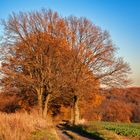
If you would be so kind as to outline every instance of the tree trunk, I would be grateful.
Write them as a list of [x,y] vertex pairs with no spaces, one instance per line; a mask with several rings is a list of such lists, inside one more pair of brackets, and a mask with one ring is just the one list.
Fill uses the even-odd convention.
[[74,110],[72,105],[70,109],[71,113],[71,120],[70,121],[72,125],[74,121]]
[[40,95],[38,95],[38,103],[39,111],[39,115],[42,116],[43,109],[42,108],[42,96]]
[[78,101],[79,101],[77,96],[74,96],[74,100],[73,113],[74,111],[73,115],[74,113],[73,120],[73,125],[77,125],[79,122],[80,114],[79,110]]
[[43,92],[43,88],[38,88],[40,89],[37,89],[38,100],[39,114],[42,118],[43,112],[43,105],[42,98]]
[[43,112],[43,118],[46,118],[47,117],[48,107],[48,103],[50,98],[50,94],[49,93],[46,97],[45,102],[45,104]]

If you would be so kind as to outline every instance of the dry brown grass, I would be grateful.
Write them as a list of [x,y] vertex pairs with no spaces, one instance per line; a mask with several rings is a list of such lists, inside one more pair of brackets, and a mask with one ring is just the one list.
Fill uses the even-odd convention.
[[0,113],[0,140],[25,140],[29,139],[32,133],[36,131],[38,131],[44,129],[48,126],[48,124],[46,120],[41,118],[36,114],[32,114],[30,115],[26,113],[14,113],[12,114]]

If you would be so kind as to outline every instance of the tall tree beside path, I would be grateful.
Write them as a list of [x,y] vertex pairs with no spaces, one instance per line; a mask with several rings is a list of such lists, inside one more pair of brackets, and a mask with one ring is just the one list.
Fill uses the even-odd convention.
[[101,85],[108,86],[123,86],[129,84],[128,74],[130,71],[129,65],[121,58],[115,56],[116,49],[113,44],[107,31],[103,31],[89,20],[85,18],[69,17],[64,18],[58,15],[57,12],[53,12],[50,10],[42,10],[39,12],[31,12],[25,13],[21,12],[18,14],[12,13],[7,20],[3,21],[4,31],[3,40],[1,44],[1,49],[4,53],[2,59],[2,66],[0,70],[2,75],[1,80],[2,87],[5,92],[12,92],[20,94],[24,94],[23,89],[29,90],[28,94],[34,94],[37,96],[39,112],[41,116],[46,117],[47,115],[49,102],[56,97],[62,97],[70,102],[72,110],[72,120],[73,124],[78,124],[80,115],[79,100],[86,100],[92,96],[93,96]]
[[21,94],[22,89],[26,88],[29,92],[30,95],[32,92],[36,94],[38,99],[38,103],[39,111],[41,116],[46,117],[48,108],[48,103],[51,96],[56,96],[58,84],[57,83],[61,76],[60,72],[62,69],[62,55],[65,49],[65,45],[66,45],[65,41],[62,36],[66,32],[64,23],[63,19],[59,17],[57,13],[50,10],[42,10],[41,12],[23,13],[22,12],[18,14],[13,13],[7,21],[3,21],[5,35],[4,33],[4,41],[2,45],[2,49],[6,51],[5,56],[2,62],[1,72],[3,75],[1,82],[5,91],[8,90],[8,91],[13,90],[19,94]]

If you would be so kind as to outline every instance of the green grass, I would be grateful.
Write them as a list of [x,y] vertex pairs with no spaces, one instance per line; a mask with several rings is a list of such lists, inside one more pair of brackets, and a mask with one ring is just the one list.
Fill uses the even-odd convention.
[[95,138],[99,140],[120,140],[124,138],[121,136],[126,136],[130,138],[135,137],[133,138],[138,138],[139,140],[140,136],[140,124],[136,123],[123,123],[107,122],[90,122],[85,125],[81,125],[75,126],[75,128],[73,129],[77,130],[83,134],[87,135],[88,136],[92,136],[90,137]]
[[38,131],[32,132],[31,137],[30,136],[29,140],[35,140],[43,138],[46,134],[46,130],[45,129],[41,131]]
[[107,130],[100,126],[94,125],[79,125],[74,127],[76,128],[74,129],[79,129],[77,130],[83,134],[85,134],[85,136],[89,136],[89,138],[93,138],[99,140],[120,140],[120,137],[116,134],[108,130]]
[[124,123],[108,122],[90,122],[89,125],[90,126],[98,127],[98,129],[100,128],[104,128],[104,129],[113,131],[114,132],[119,135],[126,136],[136,137],[140,137],[140,124],[136,123]]
[[28,139],[31,140],[39,140],[43,139],[52,140],[59,140],[59,139],[56,133],[55,129],[49,128],[51,129],[46,129],[33,132],[30,138]]

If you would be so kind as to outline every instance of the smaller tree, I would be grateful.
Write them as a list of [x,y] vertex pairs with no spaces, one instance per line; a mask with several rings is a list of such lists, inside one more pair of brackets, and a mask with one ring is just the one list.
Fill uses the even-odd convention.
[[129,65],[121,58],[115,58],[115,53],[116,49],[112,43],[109,36],[108,32],[104,31],[103,31],[98,27],[96,26],[90,21],[85,18],[82,18],[70,17],[66,19],[66,22],[69,28],[68,28],[67,41],[70,47],[71,52],[67,66],[69,68],[67,71],[68,75],[70,81],[68,83],[71,87],[71,95],[73,103],[73,124],[77,124],[79,119],[79,109],[78,102],[84,97],[85,99],[94,93],[95,93],[96,88],[97,90],[101,85],[110,86],[118,86],[127,85],[129,82],[127,75],[130,71]]

